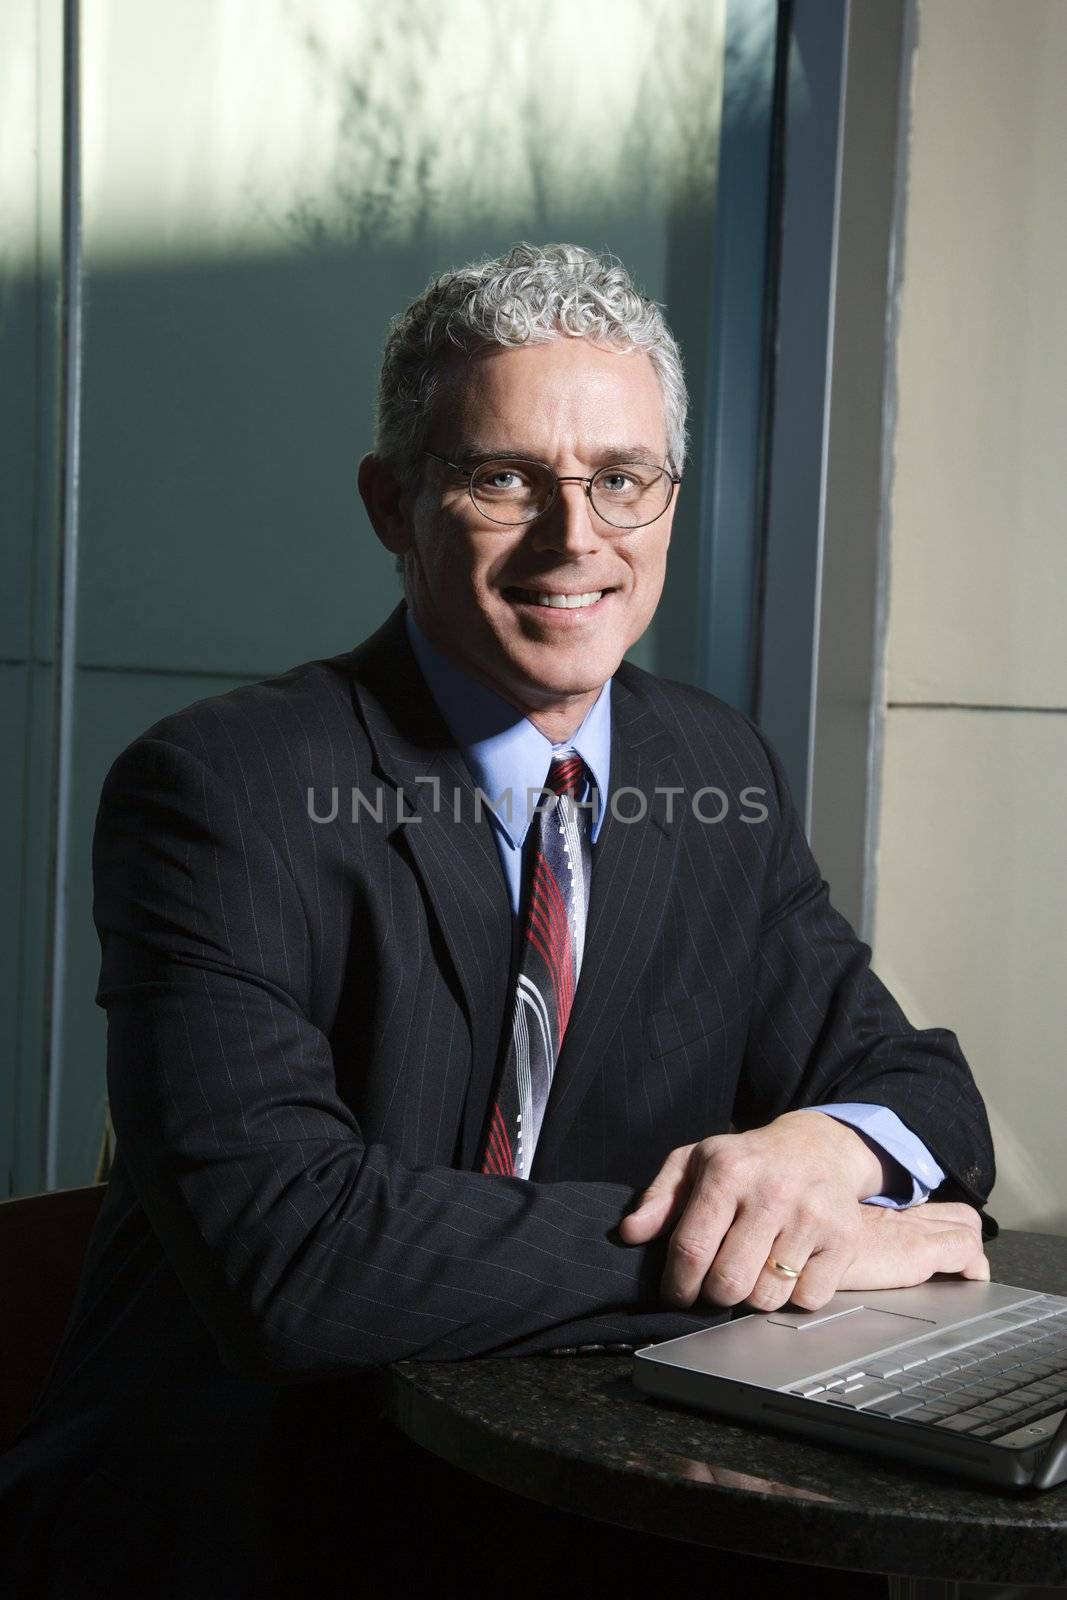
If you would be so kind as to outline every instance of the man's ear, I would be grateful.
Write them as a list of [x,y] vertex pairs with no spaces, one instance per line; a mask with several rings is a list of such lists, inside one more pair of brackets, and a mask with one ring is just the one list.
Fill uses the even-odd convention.
[[387,550],[397,555],[404,555],[414,544],[408,516],[409,499],[398,476],[388,464],[373,453],[364,456],[359,464],[357,479],[359,490],[375,533]]

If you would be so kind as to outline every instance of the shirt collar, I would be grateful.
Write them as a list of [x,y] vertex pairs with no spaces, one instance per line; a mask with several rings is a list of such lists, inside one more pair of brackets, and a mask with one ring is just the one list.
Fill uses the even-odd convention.
[[585,761],[598,794],[590,839],[598,838],[607,799],[610,762],[611,716],[609,679],[571,739],[554,745],[526,716],[472,676],[430,642],[408,608],[404,609],[407,635],[418,664],[477,786],[487,795],[498,825],[515,849],[522,847],[532,814],[532,806],[543,787],[552,757],[572,749]]

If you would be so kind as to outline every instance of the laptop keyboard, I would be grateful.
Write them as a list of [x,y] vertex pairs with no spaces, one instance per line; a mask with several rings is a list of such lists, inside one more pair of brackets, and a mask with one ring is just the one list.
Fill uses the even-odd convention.
[[785,1392],[874,1415],[896,1417],[984,1440],[998,1440],[1027,1425],[1042,1421],[1067,1407],[1067,1300],[1044,1295],[1016,1309],[992,1313],[965,1327],[938,1332],[878,1357],[860,1361],[789,1387]]

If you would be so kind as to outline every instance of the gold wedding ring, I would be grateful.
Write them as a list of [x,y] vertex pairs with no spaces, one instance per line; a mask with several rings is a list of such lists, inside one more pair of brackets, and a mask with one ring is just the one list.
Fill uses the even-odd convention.
[[791,1267],[786,1264],[781,1262],[774,1258],[769,1258],[769,1265],[776,1271],[786,1277],[792,1279],[797,1279],[800,1275],[800,1271]]

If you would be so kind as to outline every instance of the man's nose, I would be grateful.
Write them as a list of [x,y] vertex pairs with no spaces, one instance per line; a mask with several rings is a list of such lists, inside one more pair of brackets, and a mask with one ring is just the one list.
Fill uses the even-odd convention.
[[538,549],[553,549],[573,557],[599,549],[604,542],[605,536],[603,526],[595,515],[585,486],[582,482],[566,481],[559,484],[555,500],[548,510],[533,524],[533,541]]

